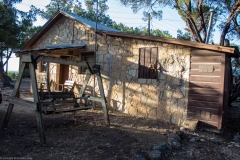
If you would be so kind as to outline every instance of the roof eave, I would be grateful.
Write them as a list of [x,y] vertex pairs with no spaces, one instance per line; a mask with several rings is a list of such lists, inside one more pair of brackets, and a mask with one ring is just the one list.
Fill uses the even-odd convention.
[[160,42],[174,44],[191,47],[192,48],[208,49],[209,50],[221,52],[225,53],[229,53],[232,56],[240,56],[239,52],[237,51],[239,50],[234,47],[230,47],[213,45],[209,44],[194,42],[182,40],[178,40],[169,38],[164,38],[152,36],[142,35],[133,34],[118,32],[102,31],[98,31],[99,34],[104,34],[109,36],[113,36],[130,38],[134,38],[138,39],[155,41]]

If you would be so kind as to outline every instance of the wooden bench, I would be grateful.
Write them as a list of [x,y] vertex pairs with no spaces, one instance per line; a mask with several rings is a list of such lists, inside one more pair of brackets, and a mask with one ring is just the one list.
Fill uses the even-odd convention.
[[[80,98],[76,98],[73,92],[39,92],[39,96],[40,104],[41,104],[43,113],[47,114],[50,113],[57,113],[70,111],[79,110],[89,109],[93,107],[86,106],[80,106],[78,102],[77,101],[78,99],[82,99]],[[73,108],[63,109],[56,109],[56,105],[61,104],[66,104],[69,103],[73,104]],[[49,111],[49,106],[51,106],[51,108]]]

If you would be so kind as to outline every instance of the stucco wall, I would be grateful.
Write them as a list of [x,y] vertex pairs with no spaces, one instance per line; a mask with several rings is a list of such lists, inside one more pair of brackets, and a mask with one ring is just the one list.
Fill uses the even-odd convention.
[[[117,38],[106,36],[102,36],[98,35],[98,40],[97,63],[100,64],[104,87],[109,106],[116,110],[136,116],[163,120],[174,123],[178,122],[179,118],[184,119],[186,118],[188,97],[188,89],[190,58],[190,48],[181,46],[163,43],[140,40],[128,38]],[[77,43],[85,42],[87,46],[87,51],[93,51],[94,43],[94,32],[90,30],[81,24],[66,18],[61,18],[32,48],[45,48],[46,45],[54,44]],[[138,79],[139,48],[143,47],[158,47],[158,60],[159,64],[158,73],[158,79]],[[69,79],[73,80],[80,84],[82,83],[85,77],[84,75],[78,73],[76,66],[70,66],[70,70]],[[57,67],[52,64],[50,68],[50,73],[52,73],[50,79],[56,80]],[[93,86],[93,80],[88,84]],[[37,77],[40,79],[39,71]],[[75,90],[76,94],[79,91]]]

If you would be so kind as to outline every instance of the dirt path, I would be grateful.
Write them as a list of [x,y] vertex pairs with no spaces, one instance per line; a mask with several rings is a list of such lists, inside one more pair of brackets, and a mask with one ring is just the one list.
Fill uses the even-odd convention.
[[[152,120],[141,118],[137,118],[116,112],[110,111],[110,115],[111,127],[104,126],[103,114],[100,109],[81,111],[59,114],[47,115],[43,115],[45,129],[45,133],[47,141],[47,146],[40,146],[34,112],[21,106],[15,105],[9,124],[7,129],[0,130],[0,159],[16,157],[20,158],[41,160],[44,159],[81,159],[85,160],[92,159],[120,160],[125,159],[131,159],[137,155],[141,155],[146,159],[150,159],[148,153],[152,146],[160,142],[167,142],[167,134],[179,130],[178,126],[158,120]],[[229,111],[232,113],[229,119],[229,124],[226,128],[224,133],[220,135],[204,131],[200,128],[195,132],[185,131],[181,149],[173,149],[168,158],[174,160],[181,159],[240,159],[240,151],[238,147],[238,143],[230,143],[233,139],[234,135],[239,132],[240,125],[240,108],[238,103]],[[3,97],[4,101],[0,108],[0,124],[1,126],[8,106],[7,98],[11,95],[11,89],[3,89]],[[21,96],[27,97],[31,95],[29,92],[29,80],[24,80],[21,89]],[[197,137],[195,141],[191,141],[193,137]],[[218,141],[213,141],[214,138]]]

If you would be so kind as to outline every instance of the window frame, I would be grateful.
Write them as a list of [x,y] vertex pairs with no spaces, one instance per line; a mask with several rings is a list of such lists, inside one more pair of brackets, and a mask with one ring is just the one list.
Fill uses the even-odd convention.
[[139,61],[138,78],[147,79],[157,79],[158,77],[158,73],[157,69],[158,65],[158,47],[142,47],[144,48],[139,48]]

